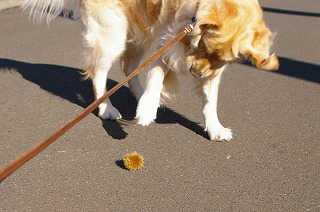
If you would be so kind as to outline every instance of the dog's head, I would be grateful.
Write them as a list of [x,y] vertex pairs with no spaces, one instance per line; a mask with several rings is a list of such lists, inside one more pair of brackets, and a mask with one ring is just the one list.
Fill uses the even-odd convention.
[[256,67],[267,70],[277,70],[279,67],[279,61],[275,54],[269,54],[269,50],[272,43],[273,35],[266,26],[263,20],[263,13],[257,1],[258,0],[244,0],[240,1],[230,0],[224,0],[216,1],[204,0],[199,3],[197,15],[198,23],[192,35],[191,47],[187,52],[187,63],[190,68],[190,72],[196,77],[207,77],[214,76],[217,70],[226,64],[245,59],[249,59]]

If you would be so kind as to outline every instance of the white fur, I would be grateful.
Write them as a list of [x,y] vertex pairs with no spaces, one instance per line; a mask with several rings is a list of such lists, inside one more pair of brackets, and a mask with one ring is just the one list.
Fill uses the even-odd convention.
[[[127,30],[127,20],[122,11],[116,5],[106,4],[100,9],[100,13],[95,16],[91,16],[90,14],[85,14],[83,18],[83,22],[86,28],[85,36],[84,36],[87,46],[87,51],[91,54],[98,55],[93,57],[96,61],[93,62],[91,57],[84,58],[87,59],[86,64],[89,64],[87,68],[96,70],[92,77],[96,98],[102,97],[106,91],[106,84],[108,73],[113,64],[114,61],[120,57],[125,49],[126,36]],[[120,119],[122,117],[118,110],[114,108],[109,99],[108,99],[99,106],[99,116],[104,119]]]
[[[145,11],[139,11],[139,5],[145,4],[144,0],[127,1],[77,0],[24,0],[22,8],[30,10],[35,20],[42,20],[46,14],[49,21],[63,12],[69,10],[73,11],[74,16],[79,16],[79,10],[81,6],[82,18],[85,29],[83,35],[85,42],[84,62],[87,77],[92,79],[96,99],[105,94],[108,72],[116,60],[121,59],[122,68],[127,76],[145,59],[170,40],[188,24],[194,16],[202,17],[207,15],[208,10],[202,9],[215,2],[208,0],[186,0],[177,8],[173,5],[175,1],[160,1],[163,6],[159,15],[159,20],[143,29],[143,25],[148,25],[149,20],[145,14],[137,17],[133,14]],[[186,49],[191,48],[197,48],[201,36],[199,27],[192,32],[190,46],[186,46],[182,43],[177,44],[150,66],[145,90],[144,92],[137,75],[128,83],[130,89],[138,101],[136,115],[137,123],[143,126],[147,126],[156,119],[157,109],[160,105],[161,93],[165,88],[166,83],[176,84],[173,73],[187,73],[190,65],[186,58]],[[217,115],[218,87],[225,66],[217,70],[217,75],[200,79],[204,101],[203,113],[206,124],[206,128],[211,140],[229,140],[233,137],[231,130],[222,126]],[[122,117],[120,113],[108,99],[99,106],[99,116],[104,119],[118,119]],[[135,12],[128,16],[128,8]],[[220,5],[223,0],[215,0],[216,4]],[[170,14],[173,7],[176,11],[174,15]],[[204,14],[198,13],[199,7]],[[250,0],[246,4],[256,1]]]
[[230,129],[228,128],[224,128],[221,124],[218,118],[217,113],[218,91],[221,76],[225,68],[226,67],[222,67],[219,71],[218,75],[215,78],[211,79],[205,78],[202,82],[202,87],[204,98],[204,106],[203,113],[205,118],[206,126],[205,130],[207,131],[209,135],[212,140],[230,140],[232,137],[232,133]]
[[69,15],[71,10],[73,12],[73,16],[75,19],[79,18],[80,0],[23,0],[21,7],[25,10],[30,10],[30,15],[33,14],[33,19],[37,21],[42,21],[45,17],[47,18],[47,22],[49,22],[54,18],[63,13],[66,17],[67,16]]
[[[196,15],[196,1],[186,1],[181,7],[175,18],[170,24],[166,23],[157,27],[149,28],[150,32],[154,40],[144,40],[136,33],[127,38],[128,21],[124,13],[116,3],[108,3],[102,4],[97,13],[93,14],[87,11],[85,7],[83,9],[82,18],[85,29],[84,33],[85,47],[85,52],[84,57],[86,70],[95,72],[89,73],[94,85],[95,97],[99,98],[105,94],[106,90],[106,82],[108,73],[114,62],[123,55],[123,66],[124,72],[128,75],[135,69],[142,60],[154,53],[159,48],[170,40],[190,22],[190,18]],[[133,78],[129,83],[130,89],[139,101],[136,114],[137,123],[143,126],[147,126],[156,119],[157,109],[160,105],[160,99],[164,81],[168,71],[181,72],[185,74],[188,69],[185,60],[185,47],[181,44],[177,44],[150,66],[145,90],[144,92],[138,77]],[[230,130],[222,127],[217,117],[216,110],[218,87],[221,74],[218,75],[220,76],[211,81],[205,81],[203,84],[203,92],[205,95],[205,104],[203,112],[206,122],[206,128],[212,140],[230,140],[232,135]],[[24,0],[22,8],[30,10],[35,20],[43,20],[46,14],[48,22],[65,10],[72,10],[78,17],[79,11],[80,0]],[[104,119],[119,119],[122,117],[119,111],[114,107],[108,98],[105,102],[99,105],[99,116]],[[163,20],[167,19],[167,10],[163,9]],[[133,45],[134,42],[141,44],[140,49]],[[126,44],[127,39],[133,43]],[[134,26],[130,26],[133,31],[135,31]],[[126,45],[128,50],[125,53]]]
[[141,98],[138,104],[136,115],[136,119],[138,120],[138,124],[143,125],[141,126],[146,126],[153,122],[156,117],[157,111],[157,109],[160,105],[160,97],[163,84],[163,81],[166,74],[166,66],[160,62],[156,61],[149,72],[147,82],[146,89]]

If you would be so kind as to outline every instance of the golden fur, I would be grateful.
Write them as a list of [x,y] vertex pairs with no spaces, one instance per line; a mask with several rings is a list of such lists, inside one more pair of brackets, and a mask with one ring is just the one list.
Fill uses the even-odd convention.
[[[187,59],[190,64],[194,64],[196,69],[202,72],[201,74],[205,76],[212,75],[216,69],[221,67],[227,63],[234,62],[246,58],[250,60],[259,68],[265,68],[264,64],[269,59],[269,48],[273,38],[271,31],[267,28],[263,20],[263,13],[257,1],[251,0],[240,1],[240,0],[220,0],[202,4],[201,1],[197,1],[198,7],[197,15],[198,25],[197,29],[193,32],[191,37],[201,36],[198,48],[190,50],[187,54]],[[153,39],[153,32],[158,30],[166,26],[174,16],[180,16],[177,13],[182,4],[187,4],[194,1],[187,1],[178,0],[172,1],[150,0],[118,0],[111,1],[107,1],[121,6],[125,12],[129,22],[128,39],[136,45],[143,43],[149,46],[148,39]],[[99,15],[97,8],[99,8],[107,2],[103,0],[83,0],[83,5],[86,11],[90,13]],[[279,66],[278,60],[274,58],[273,63],[268,69],[273,70],[277,70]],[[87,70],[88,77],[94,73],[94,69],[89,66]],[[184,44],[187,46],[191,45],[191,39],[184,39]]]
[[[81,10],[81,18],[85,28],[84,33],[84,43],[85,49],[84,53],[85,73],[86,77],[92,79],[96,98],[101,97],[105,92],[105,85],[108,72],[114,62],[120,59],[124,72],[128,75],[138,66],[140,62],[158,49],[191,22],[192,17],[196,17],[198,22],[193,32],[185,37],[180,43],[176,45],[149,68],[149,74],[145,91],[140,84],[139,80],[136,76],[129,82],[129,86],[133,93],[139,101],[136,116],[138,123],[144,126],[150,124],[156,117],[156,112],[159,105],[161,91],[167,95],[177,86],[176,73],[185,73],[189,70],[191,74],[195,77],[202,88],[204,99],[204,107],[203,112],[206,123],[206,128],[212,140],[230,140],[232,136],[231,130],[222,126],[218,120],[216,111],[218,88],[221,76],[226,64],[235,62],[244,59],[249,59],[256,67],[268,70],[278,70],[279,62],[275,54],[269,54],[269,49],[272,43],[273,35],[266,25],[263,19],[263,12],[257,0],[24,0],[23,7],[30,10],[35,16],[42,20],[44,13],[49,12],[48,16],[49,21],[66,9]],[[112,106],[111,102],[108,100],[99,106],[99,117],[117,119],[122,117],[117,109]]]

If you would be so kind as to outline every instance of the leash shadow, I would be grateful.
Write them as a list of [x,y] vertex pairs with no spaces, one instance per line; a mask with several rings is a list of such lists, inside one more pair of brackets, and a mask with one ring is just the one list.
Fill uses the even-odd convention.
[[[0,71],[17,72],[25,79],[37,85],[42,89],[54,95],[67,100],[72,103],[84,108],[90,105],[94,100],[93,90],[91,81],[82,79],[82,70],[70,67],[46,64],[32,64],[24,62],[0,58]],[[102,125],[110,137],[119,140],[125,139],[128,135],[124,128],[127,124],[131,124],[134,119],[137,102],[127,87],[123,86],[113,95],[110,98],[114,106],[119,110],[123,117],[123,120],[114,121],[101,119]],[[208,139],[209,138],[202,127],[199,124],[192,121],[172,110],[168,108],[160,108],[158,111],[158,116],[155,123],[165,124],[168,123],[176,123]],[[107,89],[110,89],[115,86],[118,82],[108,79],[107,84]],[[93,114],[98,117],[98,109],[94,109]]]

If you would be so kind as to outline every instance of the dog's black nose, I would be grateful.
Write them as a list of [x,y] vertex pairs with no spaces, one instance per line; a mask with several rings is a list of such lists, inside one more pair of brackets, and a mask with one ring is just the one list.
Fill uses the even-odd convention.
[[193,65],[192,65],[189,70],[192,75],[196,78],[200,78],[202,75],[201,74],[198,70],[197,71]]

